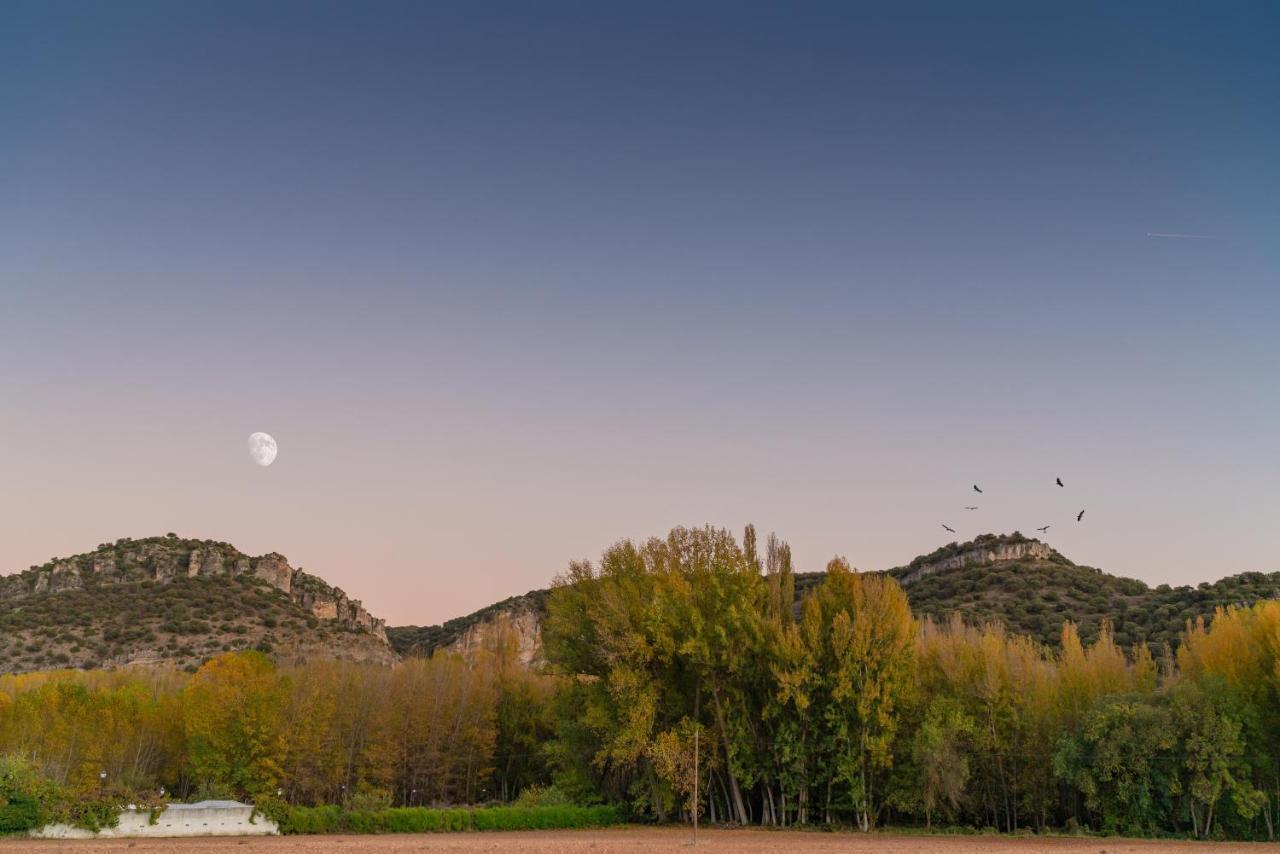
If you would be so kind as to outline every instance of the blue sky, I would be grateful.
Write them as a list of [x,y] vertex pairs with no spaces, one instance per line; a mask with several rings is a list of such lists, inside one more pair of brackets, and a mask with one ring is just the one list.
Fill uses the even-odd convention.
[[[959,535],[1053,524],[1047,539],[1072,558],[1153,582],[1190,583],[1248,569],[1277,569],[1280,267],[1280,10],[1272,3],[1001,4],[53,3],[6,3],[0,22],[0,569],[13,570],[113,538],[176,531],[288,554],[397,622],[435,622],[533,586],[620,536],[650,536],[678,523],[778,528],[810,570],[838,552],[865,569],[894,565]],[[256,429],[275,433],[282,453],[270,470],[248,466],[242,443]],[[982,511],[964,514],[972,481],[989,485]],[[1215,239],[1150,238],[1149,232],[1212,235]]]

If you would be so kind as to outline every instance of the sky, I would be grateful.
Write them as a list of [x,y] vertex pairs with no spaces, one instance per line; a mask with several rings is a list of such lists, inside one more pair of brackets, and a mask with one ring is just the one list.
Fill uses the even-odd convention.
[[[1051,525],[1045,539],[1073,560],[1157,584],[1196,583],[1247,570],[1280,571],[1280,8],[1274,3],[565,3],[9,2],[0,7],[0,573],[123,538],[173,533],[230,542],[252,555],[277,550],[396,624],[433,624],[537,587],[621,538],[646,538],[682,524],[775,530],[792,544],[799,570],[819,570],[837,553],[864,570],[894,567],[956,538]],[[266,469],[252,464],[245,443],[254,430],[275,435],[280,456]]]

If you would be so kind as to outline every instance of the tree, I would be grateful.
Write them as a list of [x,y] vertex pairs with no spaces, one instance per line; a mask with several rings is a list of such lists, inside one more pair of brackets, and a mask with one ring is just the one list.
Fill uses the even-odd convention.
[[1265,803],[1265,796],[1254,788],[1250,782],[1248,765],[1242,758],[1245,746],[1240,720],[1228,712],[1223,694],[1204,690],[1199,684],[1188,681],[1179,684],[1172,693],[1173,715],[1181,742],[1182,789],[1188,794],[1188,805],[1194,833],[1201,838],[1208,838],[1212,832],[1216,810],[1223,795],[1230,794],[1235,811],[1245,819],[1255,817]]
[[1162,702],[1142,696],[1126,695],[1106,698],[1087,714],[1080,735],[1063,734],[1053,760],[1055,772],[1059,779],[1073,786],[1083,794],[1087,808],[1099,817],[1101,829],[1107,832],[1145,834],[1169,826],[1174,798],[1180,790],[1174,751],[1177,739],[1171,714]]
[[706,794],[706,786],[699,788],[699,779],[710,771],[715,761],[712,755],[712,765],[707,764],[707,757],[700,751],[702,730],[701,724],[690,718],[683,718],[675,728],[659,733],[648,750],[656,771],[672,788],[677,794],[683,796],[687,814],[694,823],[696,832],[697,818],[702,812],[702,799]]
[[187,740],[193,774],[199,780],[226,788],[238,796],[255,796],[273,792],[281,777],[286,750],[285,711],[289,701],[290,683],[265,656],[257,652],[227,653],[209,661],[196,672],[184,691],[184,708]]
[[871,830],[878,812],[877,775],[893,765],[892,743],[897,733],[897,709],[912,690],[916,627],[902,589],[889,577],[854,573],[842,558],[829,562],[826,579],[805,606],[806,636],[819,645],[818,666],[828,681],[822,718],[833,753],[835,778],[846,786],[860,829]]
[[1214,690],[1228,694],[1239,713],[1245,739],[1250,747],[1248,759],[1255,787],[1264,794],[1265,802],[1261,811],[1268,839],[1275,839],[1280,818],[1280,601],[1258,602],[1249,608],[1219,608],[1208,626],[1202,617],[1189,626],[1176,658],[1184,678],[1213,686]]
[[926,827],[931,827],[933,815],[940,810],[951,820],[959,809],[969,779],[970,767],[967,748],[975,728],[975,723],[955,700],[940,697],[931,702],[922,724],[915,734],[912,745],[912,758],[920,775],[920,796],[926,819]]
[[323,802],[339,791],[345,779],[346,764],[339,738],[337,722],[340,696],[346,702],[352,698],[342,696],[339,685],[341,664],[319,661],[289,671],[291,687],[289,701],[285,711],[286,730],[288,734],[282,778],[286,796],[290,801]]
[[405,803],[411,799],[443,803],[473,803],[486,798],[485,783],[491,775],[495,738],[496,685],[492,673],[468,663],[460,655],[437,652],[432,658],[406,661],[390,674],[386,703],[375,713],[373,738],[368,756],[372,779],[390,789],[397,802]]

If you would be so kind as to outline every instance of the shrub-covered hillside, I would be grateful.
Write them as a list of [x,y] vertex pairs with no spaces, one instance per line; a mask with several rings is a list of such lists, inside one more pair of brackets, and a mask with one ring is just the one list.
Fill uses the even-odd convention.
[[316,657],[389,662],[395,658],[384,637],[381,622],[370,617],[357,602],[320,579],[293,568],[277,553],[252,558],[224,542],[185,539],[170,535],[101,545],[92,552],[54,560],[21,573],[0,578],[0,673],[72,667],[79,668],[115,667],[133,663],[166,664],[191,669],[223,651],[257,648],[285,662]]
[[1093,642],[1103,619],[1112,621],[1116,642],[1125,646],[1144,641],[1156,651],[1166,642],[1175,647],[1187,621],[1201,617],[1210,618],[1218,606],[1249,603],[1280,596],[1280,573],[1244,573],[1194,587],[1161,585],[1153,589],[1141,581],[1109,575],[1097,569],[1045,561],[1028,561],[966,567],[926,577],[905,588],[915,614],[941,620],[958,611],[969,622],[1001,621],[1013,632],[1026,634],[1049,646],[1057,646],[1064,619],[1078,623],[1082,640]]
[[[1154,588],[1139,580],[1111,575],[1096,568],[1077,565],[1051,548],[1044,558],[1028,557],[994,561],[983,559],[994,552],[1033,549],[1044,544],[1017,532],[1007,535],[984,535],[965,543],[952,543],[887,572],[900,580],[919,576],[903,585],[916,616],[942,622],[957,612],[969,623],[1001,622],[1013,633],[1025,634],[1053,648],[1059,644],[1063,621],[1075,621],[1085,642],[1093,642],[1104,619],[1112,621],[1116,642],[1126,646],[1145,641],[1156,654],[1165,642],[1175,648],[1186,623],[1200,617],[1211,618],[1217,607],[1280,597],[1280,573],[1248,572],[1194,587],[1161,585]],[[797,599],[819,582],[824,573],[807,573],[797,576]],[[973,562],[953,567],[968,555],[978,558]]]

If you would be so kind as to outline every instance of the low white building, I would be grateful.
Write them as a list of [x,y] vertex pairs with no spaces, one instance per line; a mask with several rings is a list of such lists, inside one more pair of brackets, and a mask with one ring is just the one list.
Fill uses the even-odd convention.
[[234,801],[210,800],[191,804],[171,803],[152,820],[150,810],[131,808],[122,810],[117,827],[104,828],[97,833],[63,824],[50,825],[30,832],[32,837],[50,839],[127,838],[201,836],[257,836],[279,834],[278,825],[262,815],[256,814],[253,806]]

